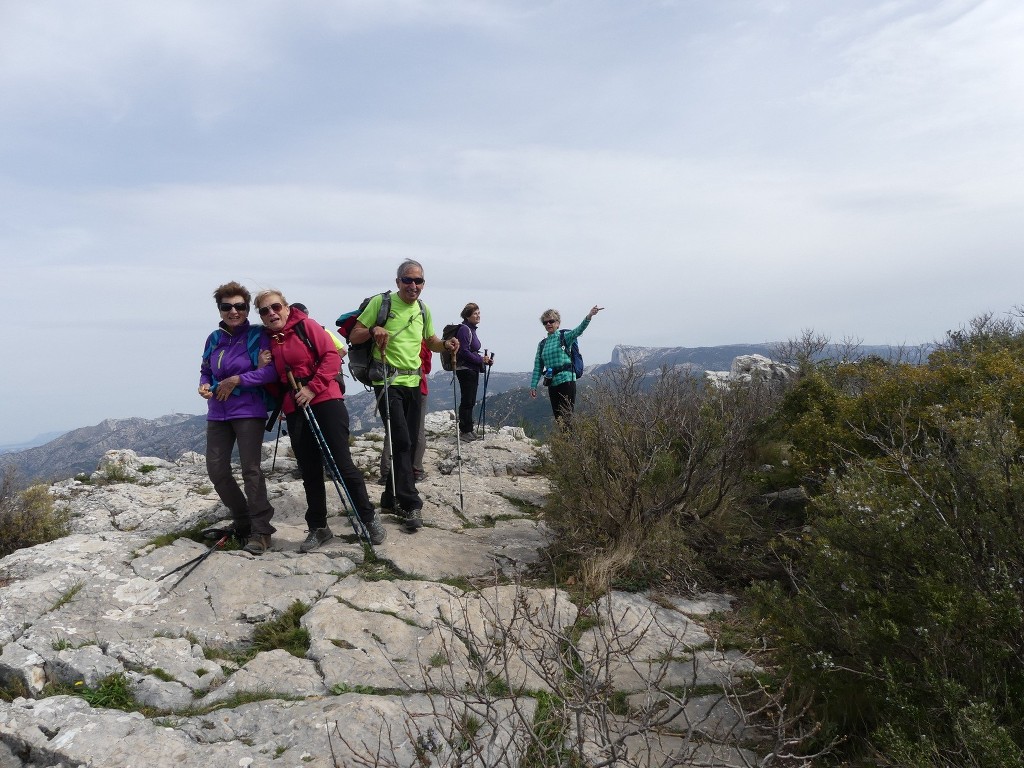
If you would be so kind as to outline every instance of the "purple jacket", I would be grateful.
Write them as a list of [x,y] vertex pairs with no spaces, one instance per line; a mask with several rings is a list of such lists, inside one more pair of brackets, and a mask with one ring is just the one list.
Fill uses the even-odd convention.
[[466,369],[482,373],[484,369],[483,359],[480,354],[481,344],[477,336],[476,327],[464,321],[459,327],[456,336],[460,345],[456,357],[458,369]]
[[[273,364],[255,370],[247,347],[250,325],[247,321],[232,334],[222,322],[220,326],[220,337],[209,356],[204,355],[201,365],[200,385],[207,384],[214,386],[216,382],[234,375],[240,375],[240,384],[223,403],[214,396],[208,400],[208,421],[225,421],[243,418],[267,418],[267,410],[261,390],[262,385],[277,381],[277,374]],[[260,335],[259,345],[261,350],[270,348],[270,341],[265,332]],[[203,351],[211,346],[212,332]]]

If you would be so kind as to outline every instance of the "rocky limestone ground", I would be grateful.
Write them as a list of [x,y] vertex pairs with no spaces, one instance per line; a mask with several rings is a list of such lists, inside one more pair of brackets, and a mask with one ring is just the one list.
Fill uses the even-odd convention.
[[[169,572],[207,549],[189,538],[156,537],[222,519],[225,511],[210,486],[201,455],[187,454],[174,463],[111,450],[89,482],[70,480],[51,487],[55,500],[71,512],[73,535],[0,559],[0,689],[0,768],[19,766],[255,766],[520,765],[537,734],[538,707],[554,692],[578,705],[564,739],[588,764],[755,766],[757,741],[732,694],[732,684],[754,668],[746,656],[718,650],[698,619],[730,608],[727,596],[667,600],[617,592],[578,607],[562,589],[528,587],[522,573],[539,559],[550,534],[537,517],[548,487],[537,471],[541,449],[518,429],[504,428],[480,441],[456,445],[453,413],[429,415],[423,530],[409,535],[394,516],[384,516],[389,538],[372,552],[358,544],[345,517],[329,520],[337,537],[313,554],[297,553],[305,534],[303,493],[285,439],[264,444],[264,466],[276,511],[273,550],[258,558],[239,550],[214,552],[179,584]],[[250,647],[258,628],[288,612],[298,601],[309,607],[300,620],[310,639],[302,658],[272,647],[241,659],[236,651]],[[375,479],[383,439],[378,431],[355,441],[352,455],[367,475],[371,499],[383,490]],[[131,697],[131,711],[105,707],[102,695],[88,700],[75,692],[103,693],[112,680]],[[594,705],[614,690],[622,706],[614,711]]]

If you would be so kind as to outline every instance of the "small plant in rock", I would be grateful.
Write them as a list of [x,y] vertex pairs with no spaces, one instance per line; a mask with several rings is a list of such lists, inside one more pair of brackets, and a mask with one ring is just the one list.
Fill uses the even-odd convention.
[[98,473],[98,478],[93,482],[97,485],[108,485],[122,483],[132,483],[136,482],[136,478],[132,470],[121,464],[110,464]]
[[19,678],[11,678],[2,685],[0,685],[0,700],[10,702],[17,698],[29,698],[30,694],[24,682]]
[[278,617],[260,625],[255,630],[252,643],[253,654],[276,649],[282,649],[299,658],[304,658],[310,646],[310,634],[301,624],[301,617],[311,609],[308,605],[300,601],[295,601],[285,612]]
[[122,674],[113,674],[100,681],[95,688],[90,688],[80,681],[71,686],[69,692],[86,700],[91,706],[99,708],[117,709],[125,711],[136,711],[141,709],[132,692],[127,678]]
[[52,612],[58,610],[65,605],[71,602],[74,598],[84,587],[84,582],[79,581],[72,584],[68,589],[64,591],[50,607],[47,612]]

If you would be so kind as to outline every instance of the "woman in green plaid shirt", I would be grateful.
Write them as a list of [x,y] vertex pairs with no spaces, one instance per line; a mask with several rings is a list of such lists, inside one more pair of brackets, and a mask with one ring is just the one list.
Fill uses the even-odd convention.
[[[541,316],[541,321],[548,335],[538,346],[531,383],[531,397],[536,398],[538,384],[543,374],[547,386],[553,415],[557,421],[567,422],[574,409],[576,394],[576,378],[571,358],[568,352],[574,342],[585,330],[594,316],[604,308],[595,305],[576,329],[564,332],[564,345],[559,333],[560,315],[557,310],[548,309]],[[550,368],[550,379],[547,377]]]

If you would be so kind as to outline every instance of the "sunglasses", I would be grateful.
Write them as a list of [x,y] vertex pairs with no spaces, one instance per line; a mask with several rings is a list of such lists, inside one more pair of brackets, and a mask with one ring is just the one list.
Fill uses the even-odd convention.
[[271,311],[278,313],[283,309],[283,304],[276,302],[269,305],[261,307],[258,310],[259,315],[263,317],[267,316]]
[[219,310],[222,312],[230,312],[232,309],[239,312],[247,312],[249,307],[247,303],[231,303],[223,302],[218,304]]
[[424,278],[420,277],[412,277],[404,276],[400,278],[402,283],[407,285],[412,284],[421,285],[425,282]]
[[559,321],[555,319],[547,319],[549,320],[544,320],[542,321],[543,325],[548,325],[555,324]]

